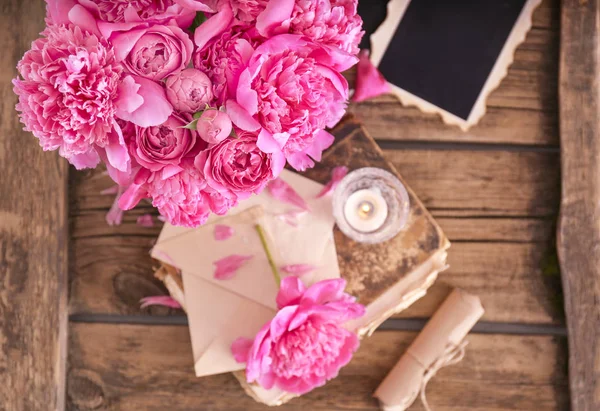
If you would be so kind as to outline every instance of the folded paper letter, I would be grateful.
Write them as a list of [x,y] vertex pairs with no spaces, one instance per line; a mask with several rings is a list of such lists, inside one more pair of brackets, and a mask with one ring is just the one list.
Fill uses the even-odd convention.
[[413,403],[428,381],[438,369],[452,362],[455,355],[464,348],[463,340],[470,330],[484,313],[479,298],[455,288],[450,294],[405,353],[377,389],[374,396],[378,398],[382,409],[388,411],[402,411],[406,409]]

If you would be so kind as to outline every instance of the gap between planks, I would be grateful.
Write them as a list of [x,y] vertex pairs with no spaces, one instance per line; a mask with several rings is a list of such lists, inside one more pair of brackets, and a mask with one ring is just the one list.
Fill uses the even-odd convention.
[[[161,326],[169,325],[178,326],[188,326],[187,316],[182,315],[166,316],[150,316],[128,315],[104,314],[72,314],[69,318],[70,322],[77,323],[88,323],[123,324],[138,325]],[[499,322],[479,321],[470,332],[478,334],[498,334],[566,337],[566,327],[561,325],[512,323]],[[429,319],[417,318],[391,318],[386,321],[378,328],[377,332],[386,331],[421,331]]]
[[488,143],[466,142],[415,141],[405,140],[384,140],[376,139],[377,143],[382,150],[420,150],[443,151],[476,151],[491,152],[495,151],[516,152],[554,153],[560,153],[560,147],[553,145],[514,144],[504,143]]

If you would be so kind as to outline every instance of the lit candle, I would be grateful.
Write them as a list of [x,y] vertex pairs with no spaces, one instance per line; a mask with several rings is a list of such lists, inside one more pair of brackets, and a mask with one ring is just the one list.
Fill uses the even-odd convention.
[[379,189],[376,188],[372,189],[364,189],[356,191],[349,196],[344,207],[344,214],[348,224],[358,231],[367,233],[378,230],[386,221],[388,214],[388,206]]

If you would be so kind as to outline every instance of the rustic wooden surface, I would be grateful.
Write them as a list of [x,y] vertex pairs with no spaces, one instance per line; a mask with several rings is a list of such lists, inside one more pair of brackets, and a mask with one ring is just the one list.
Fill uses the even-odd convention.
[[558,250],[562,272],[570,351],[569,362],[572,411],[590,411],[600,409],[600,268],[598,264],[600,237],[600,210],[598,206],[600,196],[600,0],[585,1],[563,1],[560,66],[560,119],[562,174],[562,196],[558,236]]
[[0,306],[0,410],[64,410],[65,398],[67,321],[67,247],[68,243],[67,222],[67,164],[54,153],[44,153],[31,135],[23,131],[14,109],[17,99],[12,90],[11,80],[15,75],[15,63],[44,26],[44,5],[40,0],[1,1],[0,8],[0,25],[5,31],[0,40],[3,56],[0,65]]
[[[401,105],[389,95],[349,107],[349,111],[360,119],[453,243],[448,255],[451,269],[442,274],[428,295],[366,340],[353,362],[330,384],[284,406],[290,410],[377,410],[371,393],[442,300],[455,285],[481,296],[487,314],[476,328],[463,363],[441,370],[426,390],[434,410],[567,410],[569,402],[566,358],[567,352],[560,286],[552,245],[560,197],[558,106],[559,0],[545,0],[533,17],[533,28],[515,54],[515,60],[501,86],[490,96],[487,115],[467,133],[443,124],[439,118]],[[112,184],[101,171],[76,172],[71,168],[69,184],[69,345],[66,409],[73,410],[243,410],[266,409],[245,396],[234,379],[227,375],[198,379],[193,376],[191,348],[182,312],[160,307],[138,308],[141,297],[167,293],[160,283],[152,278],[152,262],[147,254],[161,227],[141,228],[134,223],[138,215],[156,212],[146,205],[127,213],[120,227],[108,227],[103,219],[113,199],[99,192]],[[64,186],[65,164],[50,153],[42,153],[32,136],[21,131],[13,109],[16,100],[7,81],[15,75],[14,65],[43,26],[43,0],[5,0],[0,5],[2,27],[21,28],[0,41],[6,56],[2,64],[2,103],[0,161],[2,196],[0,204],[0,371],[4,383],[0,388],[0,409],[29,410],[60,408],[62,372],[58,340],[67,338],[64,326],[65,276]],[[30,194],[18,195],[20,187],[30,187]],[[29,171],[20,166],[24,163],[37,165]],[[575,25],[572,30],[593,30]],[[424,409],[418,401],[411,409]]]

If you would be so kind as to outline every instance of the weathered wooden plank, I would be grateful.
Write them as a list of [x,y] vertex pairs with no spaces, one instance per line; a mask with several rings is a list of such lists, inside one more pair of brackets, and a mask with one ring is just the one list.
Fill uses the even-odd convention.
[[[187,327],[178,326],[141,326],[74,323],[70,336],[69,410],[187,410],[198,409],[255,410],[264,409],[264,405],[256,403],[244,394],[238,383],[228,374],[197,379],[193,376],[192,356]],[[428,386],[427,394],[431,407],[436,410],[564,410],[568,401],[566,388],[565,345],[563,338],[524,336],[471,335],[466,357],[461,363],[441,370]],[[371,394],[416,335],[410,332],[380,332],[365,340],[352,362],[329,384],[283,406],[281,410],[374,410],[379,409]],[[421,403],[416,403],[412,409],[423,410]]]
[[[486,226],[480,225],[470,229],[479,240],[453,242],[449,255],[450,269],[442,274],[427,296],[397,317],[430,317],[447,294],[450,287],[461,287],[480,296],[486,308],[485,320],[490,321],[558,324],[562,322],[561,307],[557,300],[560,291],[560,278],[543,274],[543,269],[547,248],[547,241],[537,242],[508,242],[486,241]],[[181,312],[161,307],[151,307],[140,311],[139,300],[145,296],[167,294],[161,284],[152,277],[154,264],[148,254],[154,240],[153,236],[119,236],[84,237],[75,240],[72,249],[72,274],[70,304],[70,312],[76,314],[180,315]],[[489,233],[490,238],[499,237],[502,233]],[[549,225],[543,229],[549,231]]]
[[[543,217],[554,216],[557,212],[559,201],[559,156],[555,153],[499,151],[439,150],[414,150],[384,150],[386,157],[398,170],[427,208],[438,216],[514,216]],[[83,211],[100,209],[107,210],[115,197],[101,195],[100,191],[112,185],[110,179],[99,170],[94,170],[83,173],[73,172],[70,181],[70,209],[72,215],[77,215]],[[74,235],[78,236],[80,231],[75,228]]]
[[0,65],[0,191],[0,287],[0,401],[0,408],[6,410],[64,410],[65,396],[67,323],[67,215],[66,199],[67,165],[54,153],[44,153],[32,135],[23,131],[14,108],[17,99],[12,90],[11,78],[16,75],[15,64],[44,26],[44,3],[38,0],[2,1],[0,8],[0,26],[10,31],[0,37],[0,49],[4,53]]
[[560,73],[560,129],[562,152],[562,196],[558,236],[558,250],[563,281],[569,340],[569,367],[572,411],[600,410],[600,247],[600,209],[598,205],[600,198],[600,0],[580,1],[569,0],[562,3]]

